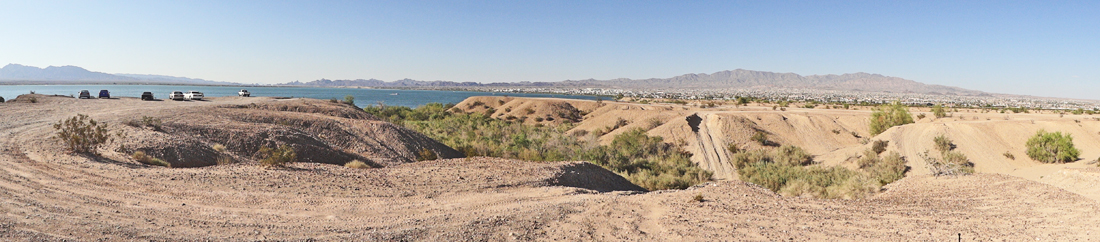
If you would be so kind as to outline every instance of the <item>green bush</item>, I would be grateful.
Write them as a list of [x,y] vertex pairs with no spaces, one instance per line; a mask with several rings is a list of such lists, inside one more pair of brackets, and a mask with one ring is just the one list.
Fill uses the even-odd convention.
[[762,131],[756,131],[752,137],[750,139],[757,142],[758,143],[762,146],[766,146],[768,143],[767,134]]
[[83,114],[76,114],[78,115],[68,119],[61,120],[52,126],[57,131],[55,137],[65,144],[70,151],[76,153],[94,153],[98,147],[112,139],[111,135],[107,129],[105,123],[99,123]]
[[942,118],[947,117],[947,114],[943,105],[939,104],[933,105],[932,112],[935,118]]
[[800,148],[792,146],[784,146],[771,151],[761,150],[747,151],[734,155],[731,162],[737,168],[741,180],[759,185],[781,194],[791,196],[801,196],[806,195],[821,198],[840,198],[849,199],[862,198],[879,190],[881,186],[902,178],[907,168],[904,164],[904,160],[894,152],[885,159],[881,159],[871,150],[866,150],[866,168],[861,171],[854,171],[839,166],[827,167],[810,166],[812,160],[808,161],[803,157],[808,157]]
[[893,104],[880,106],[873,111],[870,120],[870,131],[872,136],[877,135],[892,127],[906,124],[915,123],[907,108],[899,102],[894,102]]
[[933,138],[934,143],[937,151],[944,152],[952,150],[954,147],[953,141],[945,136],[946,135],[940,135],[938,136]]
[[354,107],[355,103],[355,97],[351,95],[346,95],[343,102],[346,104],[353,105]]
[[278,149],[274,149],[267,147],[261,147],[259,151],[261,157],[260,164],[262,165],[276,167],[284,167],[288,163],[296,162],[297,158],[296,153],[292,147],[285,145],[280,145]]
[[885,151],[888,145],[889,141],[877,140],[876,140],[872,142],[872,149],[876,154],[880,154]]
[[1026,142],[1027,151],[1027,155],[1034,160],[1046,163],[1060,163],[1071,162],[1077,160],[1080,152],[1074,147],[1072,135],[1068,134],[1063,135],[1060,131],[1051,133],[1044,130],[1040,130]]

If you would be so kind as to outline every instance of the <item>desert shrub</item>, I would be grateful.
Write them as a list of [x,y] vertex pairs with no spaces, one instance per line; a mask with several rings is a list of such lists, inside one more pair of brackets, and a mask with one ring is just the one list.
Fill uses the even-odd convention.
[[479,106],[484,106],[485,104],[484,102],[480,101],[477,101],[470,103],[466,106],[469,108],[471,108]]
[[761,131],[756,131],[752,137],[750,139],[758,143],[763,146],[767,145],[768,143],[767,134]]
[[729,143],[727,146],[727,150],[732,154],[736,154],[742,152],[743,150],[739,148],[737,144],[735,143]]
[[[849,199],[860,198],[878,191],[882,185],[895,181],[904,175],[905,168],[904,161],[898,156],[889,158],[891,162],[883,162],[873,151],[867,150],[868,155],[875,158],[875,162],[869,163],[867,171],[855,171],[840,167],[827,167],[809,166],[813,162],[804,158],[791,159],[791,157],[809,157],[795,154],[804,153],[800,148],[792,146],[784,146],[771,151],[763,150],[757,150],[742,152],[734,155],[731,162],[737,168],[741,180],[760,185],[773,191],[788,196],[811,196],[821,198],[842,198]],[[795,160],[800,162],[790,162]]]
[[426,149],[421,149],[417,154],[417,160],[420,161],[427,161],[434,160],[438,159],[438,158],[437,154],[433,151],[425,148]]
[[660,119],[655,117],[647,120],[647,129],[652,129],[660,126],[664,124],[664,123],[665,122]]
[[340,103],[338,102],[340,101],[335,98],[331,98],[330,97],[329,102],[334,103]]
[[221,154],[218,155],[217,161],[216,161],[218,165],[225,165],[234,163],[234,159],[227,154],[224,153],[228,150],[227,149],[224,145],[219,144],[215,144],[210,147]]
[[940,135],[938,136],[933,138],[933,139],[935,146],[934,146],[937,151],[944,152],[952,150],[954,147],[953,141],[945,136],[944,135]]
[[892,127],[907,124],[914,123],[913,119],[909,112],[907,107],[898,102],[894,102],[893,104],[880,106],[873,111],[870,120],[870,131],[872,136],[877,135]]
[[890,152],[890,153],[881,158],[880,161],[870,166],[867,170],[869,176],[881,186],[888,184],[901,179],[908,168],[905,164],[904,158],[896,152]]
[[830,131],[835,134],[840,134],[841,131],[837,129],[834,129]]
[[1078,159],[1079,151],[1074,147],[1072,135],[1068,134],[1063,134],[1060,132],[1055,132],[1051,133],[1044,130],[1040,130],[1026,142],[1027,151],[1027,155],[1034,160],[1046,163],[1062,163],[1074,161]]
[[498,105],[502,105],[506,103],[505,102],[504,100],[498,100]]
[[524,110],[526,114],[530,115],[531,114],[535,113],[535,110],[534,110],[530,108],[525,108]]
[[135,151],[131,156],[134,160],[144,164],[154,165],[167,167],[171,167],[170,163],[169,163],[157,158],[149,156],[142,151]]
[[[432,108],[435,103],[411,109],[402,107],[369,107],[364,109],[380,117],[387,116],[409,128],[424,134],[469,156],[484,156],[521,159],[533,161],[556,161],[579,160],[588,161],[612,171],[648,190],[681,189],[710,180],[711,174],[690,161],[690,155],[678,146],[664,143],[660,137],[649,137],[644,129],[634,129],[615,136],[611,145],[600,145],[597,138],[615,126],[590,131],[580,130],[569,132],[575,126],[571,123],[554,126],[527,125],[493,118],[481,113],[450,113],[446,109]],[[439,117],[421,119],[416,116]],[[412,113],[422,113],[422,115],[408,115]]]
[[812,104],[806,104],[802,106],[802,108],[811,109],[815,108],[818,105]]
[[808,153],[799,147],[791,145],[784,145],[772,151],[774,152],[773,161],[780,164],[784,165],[793,166],[803,166],[808,165],[812,163],[812,156]]
[[922,119],[926,117],[926,115],[927,114],[921,113],[917,115],[916,118],[916,119],[920,120],[918,119]]
[[262,158],[261,157],[260,163],[261,165],[275,167],[284,167],[288,163],[297,162],[297,157],[296,153],[292,147],[285,145],[280,145],[277,149],[273,149],[268,147],[261,147],[258,152]]
[[885,151],[888,145],[889,141],[880,140],[876,140],[872,142],[872,148],[871,148],[876,154],[880,154]]
[[700,192],[699,194],[695,195],[692,200],[698,202],[703,202],[705,201],[703,196]]
[[355,105],[355,97],[351,95],[346,95],[344,98],[344,103],[350,105]]
[[941,157],[943,158],[943,162],[954,165],[958,167],[962,173],[974,173],[974,164],[970,162],[966,156],[960,152],[954,151],[946,151],[941,153]]
[[1004,154],[1003,152],[1003,156],[1009,159],[1014,160],[1015,160],[1015,158],[1013,154],[1007,151]]
[[541,117],[540,117],[536,117],[533,119],[537,122],[541,122],[545,119]]
[[872,150],[866,150],[862,155],[857,161],[857,164],[861,169],[870,167],[880,162],[881,160],[876,152]]
[[37,97],[29,97],[28,99],[30,103],[36,103],[38,102]]
[[944,106],[940,104],[937,104],[932,107],[932,112],[934,117],[939,118],[943,118],[947,116]]
[[112,140],[111,135],[107,129],[105,123],[100,123],[83,114],[78,115],[68,119],[64,119],[53,125],[53,127],[56,131],[56,138],[66,145],[71,152],[78,153],[95,153],[96,149],[103,144]]
[[370,168],[370,166],[363,162],[358,160],[354,160],[344,164],[345,167],[350,168],[363,169]]

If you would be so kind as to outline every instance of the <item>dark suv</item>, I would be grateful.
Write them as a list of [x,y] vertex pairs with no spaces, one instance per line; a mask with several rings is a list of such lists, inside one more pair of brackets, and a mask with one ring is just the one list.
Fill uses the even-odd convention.
[[141,99],[144,100],[153,100],[155,99],[152,93],[150,92],[143,92],[141,96]]
[[110,98],[110,94],[108,90],[100,90],[98,97],[99,98]]

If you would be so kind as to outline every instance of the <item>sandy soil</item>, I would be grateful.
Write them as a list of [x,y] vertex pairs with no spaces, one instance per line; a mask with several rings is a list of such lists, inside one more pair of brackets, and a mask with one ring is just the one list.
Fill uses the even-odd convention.
[[[38,103],[0,103],[0,240],[28,241],[95,240],[210,240],[223,241],[266,240],[383,241],[500,241],[524,240],[607,241],[788,241],[825,240],[922,241],[989,240],[1094,241],[1100,206],[1096,200],[1056,186],[1014,175],[988,173],[946,179],[915,174],[888,186],[884,192],[864,200],[826,200],[778,196],[764,188],[734,180],[716,181],[680,191],[642,192],[606,170],[581,162],[542,163],[484,158],[454,159],[420,162],[400,162],[369,169],[352,169],[322,161],[292,164],[287,168],[264,168],[248,162],[193,168],[169,168],[146,165],[122,158],[98,158],[69,155],[41,135],[50,132],[49,124],[81,112],[106,121],[118,116],[186,110],[223,105],[265,104],[292,101],[255,98],[215,98],[208,102],[144,102],[132,99],[96,100],[72,100],[40,97]],[[1072,183],[1096,171],[1078,168],[1058,179],[1043,177],[1051,183]],[[957,137],[960,149],[978,145]],[[900,128],[887,133],[905,133]]]

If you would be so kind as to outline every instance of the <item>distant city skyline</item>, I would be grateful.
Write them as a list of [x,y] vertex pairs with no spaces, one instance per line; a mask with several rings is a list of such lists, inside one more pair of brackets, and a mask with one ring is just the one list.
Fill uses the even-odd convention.
[[891,2],[577,1],[498,1],[494,2],[390,1],[340,2],[194,1],[171,2],[131,1],[92,2],[80,1],[4,1],[0,13],[0,66],[11,63],[40,67],[73,65],[104,73],[155,74],[231,82],[268,84],[322,79],[437,80],[461,82],[503,82],[630,78],[665,78],[691,73],[708,73],[738,69],[816,75],[867,72],[922,82],[997,93],[1091,99],[1100,87],[1100,30],[1100,1],[983,3],[948,1]]

